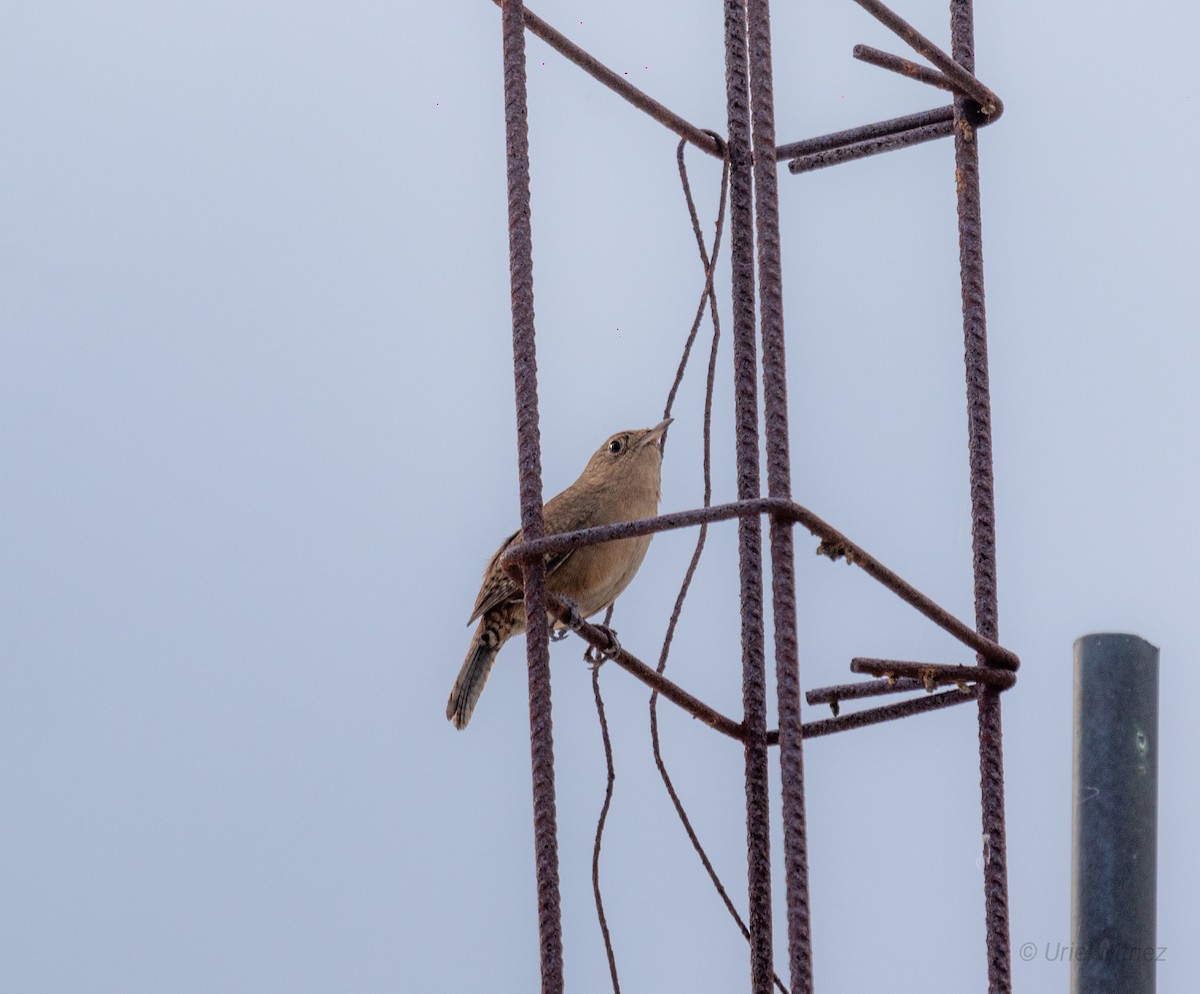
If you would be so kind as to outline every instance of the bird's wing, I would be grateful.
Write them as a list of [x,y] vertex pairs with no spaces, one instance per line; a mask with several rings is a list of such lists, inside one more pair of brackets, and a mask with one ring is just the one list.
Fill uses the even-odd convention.
[[488,611],[499,604],[519,594],[519,589],[505,569],[499,565],[501,557],[514,543],[522,532],[518,529],[503,542],[491,558],[485,568],[483,581],[472,613],[468,621],[469,625]]
[[[505,602],[523,599],[523,591],[500,564],[501,559],[511,546],[518,544],[522,534],[519,529],[507,538],[492,557],[484,571],[484,579],[472,614],[468,621],[468,626],[493,608]],[[545,562],[547,578],[552,575],[572,556],[573,550],[546,555]],[[548,533],[571,529],[548,529]]]

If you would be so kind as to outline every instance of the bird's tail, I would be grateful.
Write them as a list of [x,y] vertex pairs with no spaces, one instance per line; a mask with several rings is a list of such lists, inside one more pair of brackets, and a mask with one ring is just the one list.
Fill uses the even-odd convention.
[[499,640],[482,622],[477,629],[470,648],[449,697],[446,712],[447,718],[460,730],[467,726],[499,650]]

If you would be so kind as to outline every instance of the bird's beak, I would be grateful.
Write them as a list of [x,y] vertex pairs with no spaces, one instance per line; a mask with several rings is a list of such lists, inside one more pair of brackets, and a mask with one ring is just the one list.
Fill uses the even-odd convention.
[[669,425],[673,422],[674,418],[667,418],[647,432],[637,444],[638,448],[659,442]]

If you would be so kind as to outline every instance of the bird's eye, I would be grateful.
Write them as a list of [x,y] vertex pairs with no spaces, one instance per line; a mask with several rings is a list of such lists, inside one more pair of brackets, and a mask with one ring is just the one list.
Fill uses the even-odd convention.
[[623,440],[619,439],[613,439],[608,446],[609,451],[614,454],[619,454],[624,448]]

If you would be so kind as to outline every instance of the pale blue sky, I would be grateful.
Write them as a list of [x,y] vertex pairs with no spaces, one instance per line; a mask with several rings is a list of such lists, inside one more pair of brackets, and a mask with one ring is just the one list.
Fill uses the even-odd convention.
[[[0,521],[0,988],[11,992],[534,991],[538,980],[525,679],[519,642],[503,652],[468,732],[443,719],[482,565],[517,520],[498,11],[489,3],[118,3],[9,4],[0,36]],[[978,5],[977,73],[1005,99],[1004,119],[981,135],[998,527],[1001,638],[1024,662],[1004,708],[1014,977],[1020,992],[1063,991],[1070,967],[1045,955],[1069,940],[1071,645],[1079,634],[1134,631],[1162,647],[1159,982],[1163,994],[1191,989],[1196,885],[1193,703],[1200,690],[1187,632],[1197,595],[1196,105],[1195,8],[1172,2],[1150,17],[1117,5]],[[952,150],[945,141],[801,177],[780,172],[795,496],[964,619],[972,606]],[[529,52],[536,298],[546,494],[566,486],[606,434],[657,422],[703,280],[675,171],[674,138],[531,38]],[[815,966],[818,990],[985,988],[974,712],[967,707],[810,743],[806,753]],[[649,754],[645,690],[613,666],[602,672],[619,773],[601,873],[624,989],[741,990],[749,958],[669,808]],[[777,129],[782,142],[941,105],[942,94],[850,59],[855,42],[910,54],[854,4],[824,1],[775,9]],[[533,9],[697,126],[725,129],[720,5],[545,0]],[[592,831],[603,797],[603,756],[580,643],[553,647],[560,848],[568,988],[602,992],[609,982],[590,892]],[[858,572],[812,555],[815,542],[797,533],[803,685],[845,682],[852,655],[968,662],[969,654]],[[744,907],[744,816],[739,748],[664,706],[664,752],[714,861]],[[740,701],[734,525],[715,527],[674,647],[670,673],[714,706],[735,714]],[[659,535],[616,615],[623,644],[653,660],[695,535]],[[700,504],[701,356],[680,395],[664,471],[664,510]],[[717,395],[715,499],[733,497],[729,349],[723,351]],[[907,0],[895,9],[944,46],[949,34],[943,3]],[[717,164],[693,153],[693,184],[707,223],[716,205]],[[778,969],[785,969],[781,874],[776,880]]]

